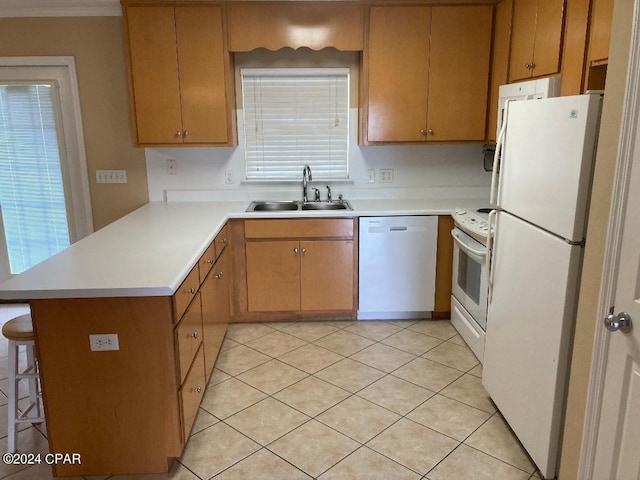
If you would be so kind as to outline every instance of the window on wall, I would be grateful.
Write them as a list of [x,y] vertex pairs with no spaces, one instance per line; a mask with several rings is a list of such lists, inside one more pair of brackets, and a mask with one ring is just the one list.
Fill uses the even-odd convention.
[[261,180],[268,181],[297,180],[301,178],[304,165],[311,166],[314,179],[335,180],[348,178],[349,126],[349,68],[315,68],[309,69],[287,68],[283,69],[241,69],[243,99],[245,143],[246,175],[247,180]]

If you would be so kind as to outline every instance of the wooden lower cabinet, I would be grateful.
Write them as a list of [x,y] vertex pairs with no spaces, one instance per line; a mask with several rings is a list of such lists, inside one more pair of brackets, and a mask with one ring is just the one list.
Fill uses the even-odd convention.
[[206,387],[205,358],[203,346],[201,345],[193,361],[188,374],[180,390],[180,401],[182,424],[182,442],[186,443],[197,414],[199,406],[204,394]]
[[357,283],[357,230],[354,219],[279,219],[275,220],[254,220],[240,221],[234,224],[234,241],[243,240],[234,257],[234,270],[245,274],[235,285],[236,308],[234,321],[258,321],[275,319],[335,318],[355,318]]

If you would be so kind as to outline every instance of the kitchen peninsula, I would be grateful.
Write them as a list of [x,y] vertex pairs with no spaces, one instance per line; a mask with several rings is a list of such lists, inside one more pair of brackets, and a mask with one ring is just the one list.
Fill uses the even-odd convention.
[[[82,465],[56,465],[54,473],[59,476],[166,472],[173,459],[180,456],[194,420],[228,322],[234,320],[228,300],[234,297],[231,266],[234,239],[227,227],[228,223],[259,218],[333,218],[354,219],[361,216],[408,215],[438,215],[446,219],[455,205],[482,205],[482,198],[443,198],[399,200],[351,200],[353,211],[245,212],[248,202],[151,202],[0,286],[0,299],[27,300],[31,306],[41,371],[50,451],[55,452],[79,452],[82,456]],[[90,340],[92,335],[117,335],[117,350],[92,351]],[[226,279],[226,287],[218,287]]]

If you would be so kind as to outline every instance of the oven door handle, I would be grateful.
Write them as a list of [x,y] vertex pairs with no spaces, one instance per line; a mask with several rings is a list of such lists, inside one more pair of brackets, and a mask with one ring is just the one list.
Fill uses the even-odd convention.
[[478,250],[474,248],[466,243],[461,235],[460,230],[456,229],[451,230],[451,234],[459,248],[463,251],[473,259],[480,264],[484,264],[486,260],[486,250]]

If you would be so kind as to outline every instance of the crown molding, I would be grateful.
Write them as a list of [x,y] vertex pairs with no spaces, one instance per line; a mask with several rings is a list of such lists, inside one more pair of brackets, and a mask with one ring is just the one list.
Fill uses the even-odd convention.
[[122,12],[119,0],[0,0],[0,17],[58,17],[81,16],[121,16]]

